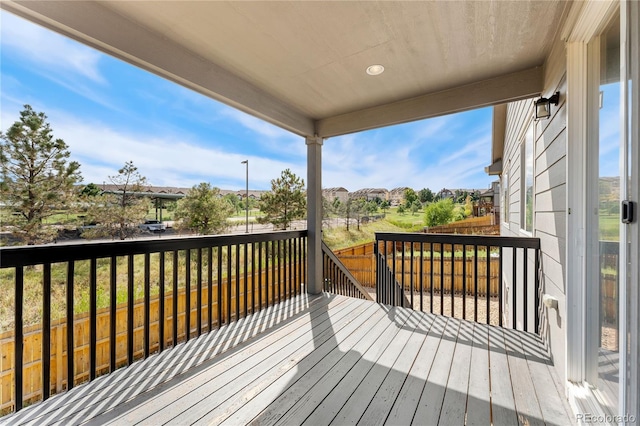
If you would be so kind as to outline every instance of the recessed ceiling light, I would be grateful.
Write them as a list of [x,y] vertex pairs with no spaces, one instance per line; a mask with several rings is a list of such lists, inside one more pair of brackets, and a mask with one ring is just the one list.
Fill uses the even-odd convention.
[[369,66],[366,70],[367,74],[371,75],[373,76],[382,74],[384,71],[384,66],[382,65],[376,64]]

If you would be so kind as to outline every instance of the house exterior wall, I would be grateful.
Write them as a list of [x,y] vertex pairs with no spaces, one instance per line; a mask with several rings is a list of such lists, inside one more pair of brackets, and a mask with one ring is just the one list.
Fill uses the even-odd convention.
[[[547,59],[545,66],[545,86],[543,94],[548,96],[558,91],[562,94],[558,106],[552,106],[552,115],[548,120],[533,121],[533,100],[524,100],[508,104],[503,155],[503,171],[501,177],[501,234],[509,236],[532,236],[541,240],[541,260],[543,292],[557,298],[559,302],[559,311],[544,309],[542,334],[547,339],[559,377],[565,377],[566,361],[566,289],[565,284],[566,236],[566,106],[563,95],[566,91],[566,56],[563,42],[558,42]],[[524,202],[522,169],[524,162],[522,144],[530,125],[533,130],[533,224],[531,232],[524,231]],[[505,314],[510,312],[512,285],[521,287],[523,283],[513,282],[510,270],[502,277],[506,298]],[[531,255],[528,260],[528,271],[534,271],[534,260]],[[523,288],[516,288],[519,295],[523,293]]]
[[348,190],[342,187],[337,188],[326,188],[322,190],[322,194],[330,203],[337,197],[342,204],[347,201],[349,197],[349,193]]

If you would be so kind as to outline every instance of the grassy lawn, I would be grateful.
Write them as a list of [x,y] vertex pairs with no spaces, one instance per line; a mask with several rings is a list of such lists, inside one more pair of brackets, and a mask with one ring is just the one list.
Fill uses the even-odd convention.
[[387,219],[385,219],[360,225],[359,231],[354,223],[351,225],[349,231],[346,230],[346,226],[344,225],[323,229],[323,239],[330,248],[335,250],[338,249],[371,242],[375,240],[375,232],[408,232],[408,229],[393,224]]
[[620,216],[617,214],[606,214],[601,211],[599,216],[600,240],[611,241],[619,241],[619,236]]
[[399,228],[412,232],[421,230],[425,226],[424,221],[424,212],[421,210],[413,214],[410,212],[406,212],[402,214],[398,213],[396,208],[392,208],[387,212],[385,220]]

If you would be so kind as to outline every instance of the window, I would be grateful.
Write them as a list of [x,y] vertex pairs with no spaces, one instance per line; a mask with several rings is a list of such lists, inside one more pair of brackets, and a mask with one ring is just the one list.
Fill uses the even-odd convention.
[[534,163],[533,146],[534,142],[533,127],[533,122],[531,122],[528,127],[521,145],[521,195],[520,199],[521,211],[521,227],[524,231],[533,232],[533,213],[534,209],[533,205],[534,199],[533,185],[534,169]]
[[509,194],[509,174],[511,165],[509,161],[505,170],[502,176],[502,183],[503,197],[502,202],[503,218],[503,222],[509,223],[509,209],[510,205]]

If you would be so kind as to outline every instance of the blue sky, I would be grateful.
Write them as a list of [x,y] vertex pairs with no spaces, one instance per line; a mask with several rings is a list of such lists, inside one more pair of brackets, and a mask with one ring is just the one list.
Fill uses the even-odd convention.
[[[249,159],[250,189],[269,189],[271,181],[287,168],[306,179],[306,146],[302,138],[26,21],[3,11],[0,15],[1,68],[0,83],[0,128],[4,131],[18,118],[24,104],[29,104],[37,111],[46,113],[56,137],[64,139],[69,146],[72,159],[80,162],[84,183],[106,181],[127,161],[132,161],[152,185],[190,187],[203,181],[224,189],[239,189],[245,186],[245,169],[242,160]],[[323,187],[343,186],[352,191],[367,187],[395,188],[403,185],[418,189],[427,187],[435,191],[445,188],[487,188],[493,179],[484,173],[484,167],[490,163],[491,137],[491,107],[464,113],[327,139],[323,148]]]

